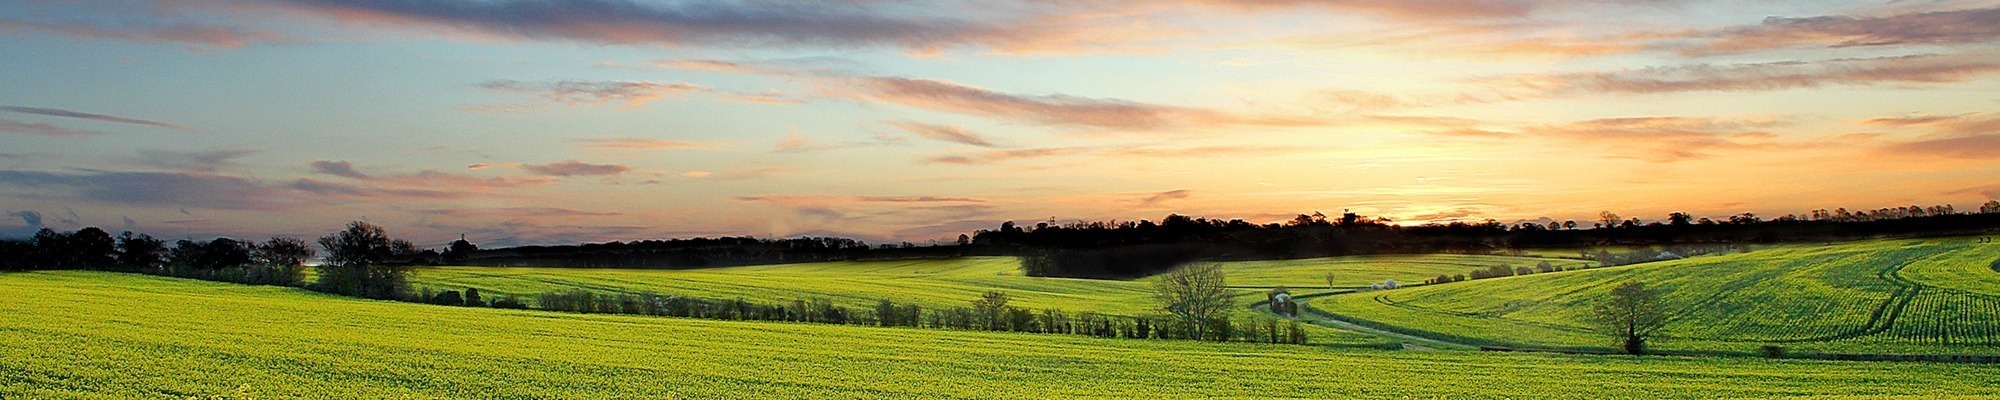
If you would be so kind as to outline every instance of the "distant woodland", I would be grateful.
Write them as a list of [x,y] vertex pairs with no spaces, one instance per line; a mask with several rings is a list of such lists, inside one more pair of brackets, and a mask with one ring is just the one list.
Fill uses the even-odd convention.
[[1592,254],[1585,249],[1621,246],[1659,246],[1700,253],[1732,245],[1845,240],[1880,237],[1973,234],[2000,231],[2000,201],[1990,201],[1977,210],[1961,211],[1949,205],[1926,207],[1914,206],[1852,211],[1843,208],[1767,217],[1749,213],[1712,218],[1672,212],[1665,219],[1648,222],[1603,211],[1596,220],[1502,223],[1494,220],[1401,226],[1388,219],[1347,213],[1334,218],[1319,213],[1303,214],[1283,223],[1256,224],[1241,220],[1170,215],[1158,221],[1039,222],[1030,226],[1008,221],[995,228],[962,234],[956,242],[929,245],[897,244],[870,245],[854,239],[823,237],[764,239],[745,237],[699,238],[482,249],[465,242],[454,243],[436,262],[458,264],[641,268],[680,268],[822,261],[932,258],[976,255],[1025,257],[1024,270],[1028,275],[1103,278],[1121,278],[1152,274],[1194,260],[1282,259],[1367,254],[1431,253],[1508,254],[1529,248],[1577,248],[1580,256],[1611,264],[1622,263],[1619,254]]

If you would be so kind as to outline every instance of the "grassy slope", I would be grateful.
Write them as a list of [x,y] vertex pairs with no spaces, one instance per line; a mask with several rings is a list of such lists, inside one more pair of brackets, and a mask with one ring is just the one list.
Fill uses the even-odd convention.
[[0,273],[0,348],[0,398],[389,398],[898,398],[1241,397],[1368,398],[1434,397],[1591,398],[1765,398],[1786,395],[1935,398],[2000,395],[2000,379],[1988,367],[1967,365],[1614,357],[1440,352],[1324,351],[1308,347],[1089,339],[1078,337],[590,315],[447,307],[355,300],[280,289],[92,272]]
[[[682,270],[488,267],[439,267],[418,269],[413,284],[443,290],[476,287],[488,296],[507,293],[528,296],[548,291],[580,288],[602,292],[634,293],[645,292],[713,298],[742,298],[766,303],[815,297],[826,298],[846,307],[867,308],[882,299],[931,307],[965,306],[988,290],[1007,292],[1014,305],[1032,308],[1057,308],[1072,312],[1095,312],[1120,315],[1141,315],[1154,313],[1151,280],[1143,279],[1129,281],[1024,277],[1019,273],[1017,259],[1009,257],[974,257],[954,259],[807,263]],[[1324,274],[1334,272],[1339,286],[1362,286],[1392,278],[1404,283],[1418,282],[1441,273],[1459,274],[1497,264],[1531,267],[1542,259],[1510,257],[1447,255],[1389,255],[1223,263],[1231,286],[1290,286],[1305,294],[1325,287]],[[1386,343],[1387,339],[1348,331],[1313,327],[1310,335],[1315,344],[1359,344]],[[1263,290],[1239,290],[1238,304],[1264,301]],[[1578,261],[1550,260],[1558,265],[1579,265]]]
[[1986,266],[2000,256],[2000,245],[1977,245],[1964,238],[1913,240],[1882,240],[1823,245],[1786,246],[1750,252],[1613,268],[1486,280],[1395,291],[1338,296],[1312,301],[1313,307],[1350,317],[1478,341],[1564,347],[1606,347],[1610,340],[1587,331],[1588,306],[1617,283],[1639,280],[1669,291],[1665,298],[1677,319],[1654,345],[1666,349],[1752,351],[1767,343],[1780,344],[1796,351],[2000,354],[2000,279]]
[[[1144,279],[1125,281],[1026,277],[1019,273],[1017,260],[1010,257],[975,257],[954,259],[808,263],[682,270],[547,268],[455,267],[420,268],[414,276],[413,284],[442,290],[475,287],[489,294],[510,293],[524,295],[575,288],[607,292],[651,292],[714,298],[739,298],[769,302],[814,297],[827,298],[846,306],[867,307],[882,299],[928,306],[962,306],[989,290],[1003,290],[1019,306],[1133,315],[1151,312],[1151,281]],[[1496,264],[1531,266],[1540,259],[1486,256],[1428,255],[1393,255],[1223,263],[1231,286],[1288,286],[1305,289],[1325,288],[1325,273],[1335,272],[1338,286],[1362,286],[1392,278],[1404,283],[1418,282],[1441,273],[1458,274]],[[1575,265],[1576,261],[1550,260],[1560,265]],[[1262,294],[1244,297],[1262,300]]]
[[1293,288],[1327,288],[1326,276],[1330,271],[1335,277],[1334,285],[1340,287],[1363,287],[1391,278],[1404,285],[1420,283],[1441,274],[1458,275],[1496,265],[1507,265],[1511,267],[1535,267],[1538,262],[1546,261],[1565,269],[1585,265],[1583,261],[1560,259],[1470,255],[1370,255],[1305,259],[1238,262],[1224,263],[1230,285],[1247,286],[1285,286]]
[[442,289],[479,288],[482,292],[530,295],[552,290],[582,288],[596,291],[633,293],[649,291],[664,294],[724,299],[738,297],[753,301],[774,302],[815,297],[826,298],[849,307],[871,307],[880,299],[931,306],[965,306],[991,289],[1006,292],[1014,305],[1033,308],[1059,308],[1074,312],[1089,311],[1127,315],[1147,313],[1152,289],[1149,282],[1026,277],[1019,273],[1017,260],[1010,257],[975,257],[955,259],[811,263],[680,270],[545,268],[453,267],[424,268],[417,270],[412,284]]
[[[486,267],[442,267],[418,269],[414,282],[441,290],[475,287],[488,294],[512,293],[527,296],[547,291],[580,288],[602,292],[631,293],[648,292],[721,299],[738,298],[762,302],[776,302],[816,297],[834,300],[836,304],[866,310],[882,299],[921,305],[928,308],[966,306],[989,290],[1006,292],[1012,305],[1037,309],[1056,308],[1071,312],[1093,312],[1121,315],[1153,314],[1152,282],[1028,277],[1018,273],[1018,261],[1010,257],[977,257],[957,259],[808,263],[683,270]],[[1390,342],[1384,338],[1344,330],[1308,327],[1312,344],[1377,345]],[[1261,290],[1241,290],[1237,297],[1240,305],[1265,299]]]

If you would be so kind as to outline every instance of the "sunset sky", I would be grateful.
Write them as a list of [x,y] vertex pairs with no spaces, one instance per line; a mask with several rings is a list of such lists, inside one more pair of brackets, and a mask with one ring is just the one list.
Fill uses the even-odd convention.
[[1170,213],[1275,222],[1294,214],[1349,209],[1406,223],[1464,220],[1592,219],[1602,209],[1651,220],[1679,210],[1702,216],[1944,204],[1973,209],[2000,192],[2000,1],[1685,1],[1423,0],[899,1],[891,0],[636,2],[605,0],[398,1],[394,0],[26,1],[0,3],[0,147],[0,234],[93,226],[178,238],[319,236],[350,220],[368,220],[429,247],[464,235],[485,246],[725,235],[842,235],[875,242],[943,240],[1003,222],[1158,219]]

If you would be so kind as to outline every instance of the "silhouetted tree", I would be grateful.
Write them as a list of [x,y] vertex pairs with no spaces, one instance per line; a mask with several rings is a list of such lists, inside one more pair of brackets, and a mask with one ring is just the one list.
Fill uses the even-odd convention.
[[1689,214],[1681,212],[1673,212],[1668,215],[1669,225],[1678,226],[1686,226],[1691,224],[1693,217]]
[[1645,340],[1667,324],[1667,316],[1660,301],[1661,293],[1638,282],[1627,282],[1613,289],[1606,298],[1594,305],[1592,318],[1597,325],[1607,333],[1616,336],[1620,340],[1624,350],[1630,354],[1639,355],[1645,353]]
[[302,239],[289,237],[274,237],[269,240],[254,247],[251,253],[253,260],[261,269],[262,283],[275,285],[298,286],[303,279],[303,264],[315,255],[315,251]]
[[468,241],[462,235],[461,238],[450,243],[442,253],[441,260],[448,262],[456,262],[470,259],[471,255],[478,251],[477,246]]
[[122,233],[118,239],[118,251],[117,260],[118,270],[129,272],[143,272],[150,271],[161,266],[164,262],[164,255],[166,248],[164,241],[145,234],[135,234],[129,231]]
[[218,238],[210,241],[199,241],[183,240],[177,241],[175,247],[169,251],[170,262],[174,267],[188,271],[212,271],[242,267],[252,262],[250,245],[234,239]]

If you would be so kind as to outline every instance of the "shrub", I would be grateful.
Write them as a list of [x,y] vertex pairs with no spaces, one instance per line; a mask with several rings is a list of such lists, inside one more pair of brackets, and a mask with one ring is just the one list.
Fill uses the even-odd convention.
[[1775,359],[1780,358],[1784,358],[1786,354],[1786,350],[1784,347],[1776,345],[1765,345],[1761,347],[1761,351],[1766,357]]

